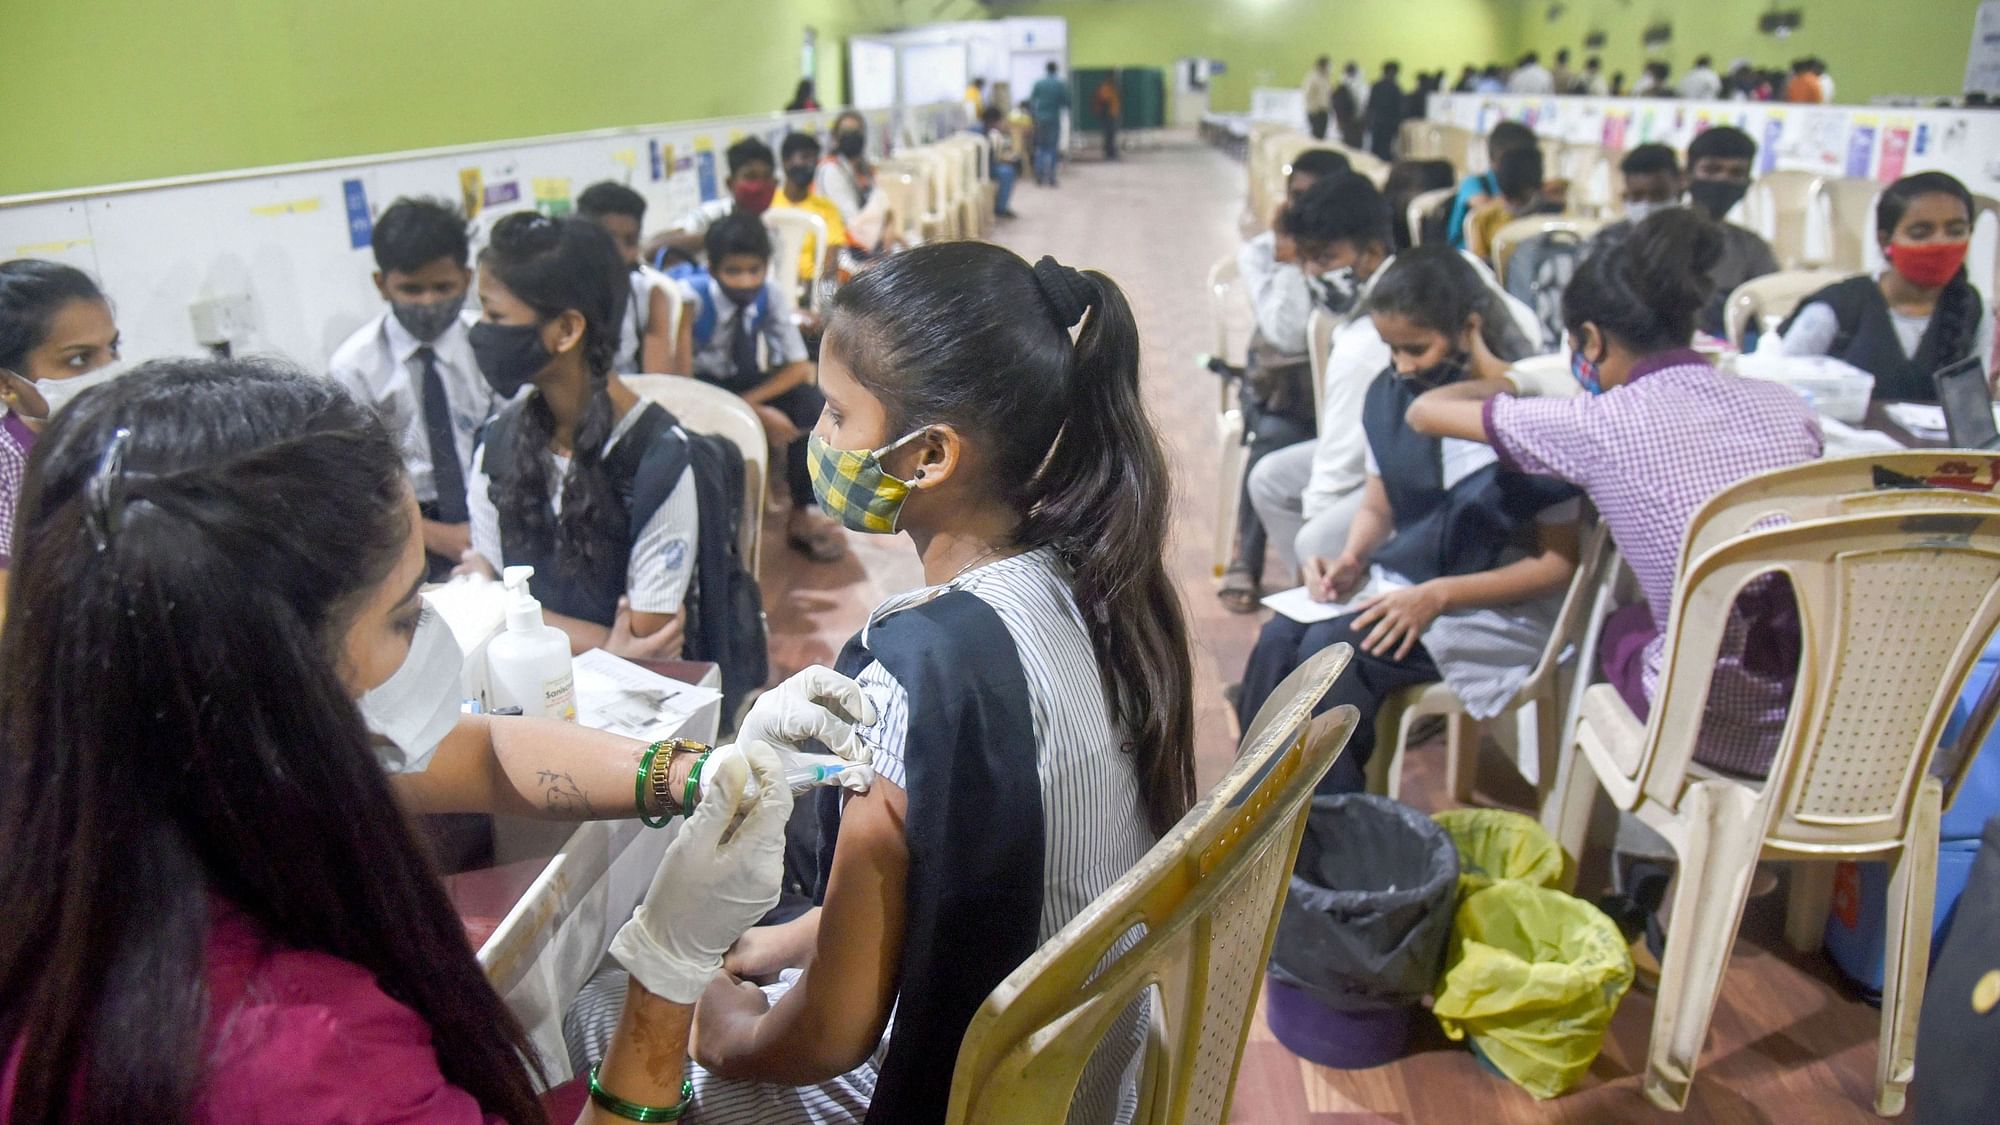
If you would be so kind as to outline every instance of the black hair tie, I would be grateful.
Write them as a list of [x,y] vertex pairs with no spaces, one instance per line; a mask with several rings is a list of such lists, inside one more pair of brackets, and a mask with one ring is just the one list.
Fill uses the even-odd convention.
[[1066,330],[1077,325],[1098,299],[1098,288],[1077,270],[1060,264],[1051,256],[1044,256],[1032,267],[1032,274],[1058,325]]

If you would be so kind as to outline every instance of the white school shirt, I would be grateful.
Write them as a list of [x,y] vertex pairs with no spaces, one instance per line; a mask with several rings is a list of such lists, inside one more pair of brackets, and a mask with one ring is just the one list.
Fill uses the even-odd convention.
[[[694,568],[699,532],[698,505],[691,464],[641,531],[629,554],[625,592],[633,612],[669,614],[680,613]],[[484,469],[484,443],[472,457],[468,496],[472,549],[500,572],[507,564],[502,546],[498,511],[491,497],[492,482]],[[561,489],[569,470],[570,458],[544,452],[550,467],[551,511],[559,517],[561,510]],[[605,448],[607,456],[630,430],[647,405],[643,400],[618,421]]]
[[1678,89],[1681,97],[1690,100],[1715,100],[1721,98],[1723,87],[1722,79],[1712,68],[1695,68],[1682,76],[1678,84]]
[[[417,500],[426,504],[438,499],[422,399],[423,364],[415,353],[425,345],[404,328],[387,309],[340,344],[329,363],[330,376],[358,400],[381,411],[398,440]],[[472,352],[467,331],[478,315],[466,309],[457,322],[431,343],[449,406],[460,467],[471,465],[476,432],[504,402],[487,384]]]
[[644,333],[651,326],[647,320],[651,295],[655,290],[664,292],[670,304],[683,305],[696,299],[691,287],[641,262],[630,274],[630,296],[621,325],[619,349],[613,361],[614,370],[622,374],[640,373]]
[[[718,281],[711,276],[706,280],[716,311],[716,321],[707,341],[694,340],[694,374],[708,381],[729,383],[740,377],[734,366],[733,341],[736,321],[745,312],[729,298]],[[764,359],[767,373],[792,363],[809,360],[810,356],[799,328],[792,315],[793,304],[774,281],[767,280],[764,288],[767,311],[760,332],[765,346]],[[697,302],[696,315],[701,310]]]
[[1507,82],[1506,91],[1511,94],[1530,95],[1546,95],[1555,93],[1554,74],[1538,63],[1515,70]]
[[833,156],[822,161],[815,173],[814,190],[834,204],[841,214],[844,223],[851,226],[863,210],[864,203],[860,186],[851,164],[845,157]]
[[1267,342],[1286,355],[1303,355],[1309,347],[1307,335],[1312,302],[1303,271],[1294,263],[1276,261],[1276,234],[1267,231],[1247,241],[1238,249],[1237,260],[1240,274],[1249,292],[1255,323]]

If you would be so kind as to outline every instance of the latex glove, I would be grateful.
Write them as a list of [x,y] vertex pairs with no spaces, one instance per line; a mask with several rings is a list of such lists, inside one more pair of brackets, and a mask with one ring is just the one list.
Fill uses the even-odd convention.
[[1515,388],[1519,397],[1564,398],[1579,394],[1581,390],[1570,370],[1567,355],[1555,355],[1530,357],[1517,362],[1507,370],[1505,377]]
[[[793,805],[778,748],[766,742],[741,742],[715,751],[704,770],[705,795],[671,842],[647,894],[612,942],[611,952],[644,988],[669,1002],[691,1004],[700,998],[731,946],[778,902],[782,880],[786,825]],[[744,817],[725,840],[724,835],[740,813]]]
[[807,739],[818,739],[826,748],[847,761],[867,763],[872,753],[858,738],[855,730],[877,722],[877,710],[856,681],[817,664],[806,668],[760,696],[742,722],[736,738],[741,742],[767,742],[796,754],[804,753],[802,745]]

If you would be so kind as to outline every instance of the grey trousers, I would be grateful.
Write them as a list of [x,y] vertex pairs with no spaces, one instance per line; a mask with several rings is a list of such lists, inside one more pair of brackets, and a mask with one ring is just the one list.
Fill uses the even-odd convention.
[[1348,530],[1361,501],[1362,489],[1354,490],[1308,521],[1303,512],[1303,495],[1310,478],[1315,442],[1306,441],[1280,449],[1259,460],[1248,477],[1248,496],[1286,570],[1285,581],[1295,581],[1303,558],[1314,556],[1335,557],[1345,548]]

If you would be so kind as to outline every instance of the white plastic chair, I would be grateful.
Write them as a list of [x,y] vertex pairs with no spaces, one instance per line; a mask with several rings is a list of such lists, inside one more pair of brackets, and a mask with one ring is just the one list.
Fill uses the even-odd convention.
[[[1220,580],[1232,560],[1243,481],[1248,469],[1248,451],[1244,443],[1245,418],[1240,406],[1232,401],[1228,380],[1219,380],[1219,401],[1216,426],[1219,445],[1217,515],[1213,537],[1213,575]],[[1233,291],[1239,288],[1240,274],[1236,257],[1231,253],[1218,260],[1210,269],[1207,282],[1215,347],[1212,354],[1228,363],[1231,354],[1229,329]]]
[[691,377],[671,375],[623,375],[623,380],[635,393],[668,409],[686,429],[725,438],[738,448],[744,458],[744,505],[739,532],[739,549],[749,572],[754,576],[760,573],[762,531],[770,461],[769,439],[754,409],[738,395]]
[[1824,181],[1823,189],[1827,203],[1829,223],[1829,252],[1827,264],[1830,268],[1849,273],[1861,272],[1868,267],[1874,245],[1874,215],[1876,202],[1881,195],[1881,186],[1871,179],[1840,177]]
[[1407,207],[1406,218],[1412,246],[1421,245],[1423,241],[1423,225],[1425,217],[1441,205],[1449,203],[1456,195],[1456,187],[1448,187],[1421,193],[1413,198]]
[[1782,170],[1764,173],[1752,183],[1744,201],[1746,225],[1765,239],[1771,246],[1781,269],[1792,270],[1821,266],[1829,260],[1827,202],[1824,176],[1804,171]]
[[1321,418],[1323,407],[1325,369],[1330,355],[1332,338],[1340,323],[1340,319],[1315,303],[1308,320],[1308,351],[1314,419]]
[[1725,335],[1732,346],[1741,350],[1752,322],[1764,333],[1772,332],[1808,297],[1825,287],[1850,276],[1850,272],[1822,269],[1786,270],[1752,279],[1738,286],[1727,298],[1724,311]]
[[1567,233],[1575,236],[1579,241],[1588,242],[1605,224],[1603,220],[1574,216],[1552,215],[1532,215],[1511,220],[1494,232],[1490,249],[1494,273],[1504,280],[1508,260],[1520,245],[1530,239],[1547,233]]
[[[1725,541],[1685,566],[1670,615],[1663,678],[1648,722],[1642,725],[1608,683],[1588,689],[1576,728],[1572,764],[1558,793],[1560,841],[1573,857],[1583,848],[1597,790],[1668,839],[1680,861],[1664,958],[1643,1091],[1657,1106],[1684,1108],[1757,861],[1882,858],[1892,866],[1875,1108],[1884,1116],[1900,1113],[1914,1065],[1916,1018],[1927,968],[1940,810],[1960,781],[1930,772],[1938,737],[1969,672],[2000,619],[2000,512],[1934,504],[1929,491],[1881,494],[1869,511],[1754,531]],[[1731,606],[1746,583],[1773,572],[1788,576],[1799,602],[1801,663],[1790,715],[1766,778],[1760,782],[1721,775],[1692,761],[1713,669]],[[1797,913],[1787,931],[1797,941]]]
[[[827,270],[829,231],[822,216],[801,209],[772,207],[764,213],[763,220],[773,239],[772,275],[782,292],[789,295],[794,304],[802,307],[815,303],[823,292],[830,275]],[[814,248],[813,273],[803,280],[799,275],[799,264],[808,241]]]
[[[1544,804],[1555,787],[1565,724],[1564,654],[1580,648],[1583,622],[1588,619],[1599,576],[1612,552],[1607,526],[1600,523],[1586,530],[1569,587],[1537,664],[1499,714],[1486,721],[1497,721],[1533,705],[1536,729],[1537,793]],[[1410,733],[1418,720],[1430,716],[1444,717],[1447,737],[1447,788],[1456,804],[1470,804],[1475,787],[1483,725],[1466,712],[1462,701],[1448,685],[1440,681],[1393,691],[1377,713],[1375,749],[1366,767],[1368,791],[1397,799],[1400,795],[1400,775]]]

